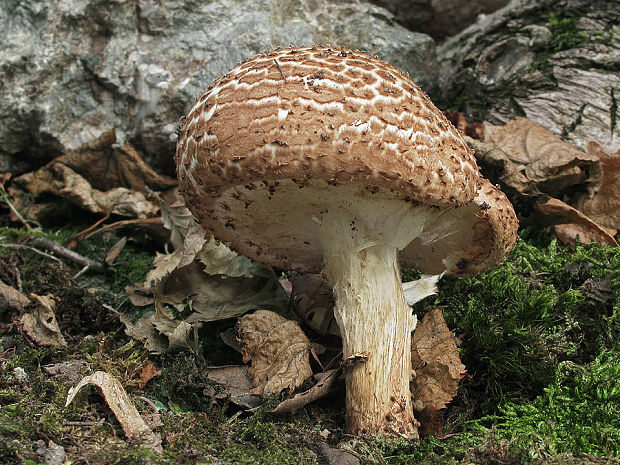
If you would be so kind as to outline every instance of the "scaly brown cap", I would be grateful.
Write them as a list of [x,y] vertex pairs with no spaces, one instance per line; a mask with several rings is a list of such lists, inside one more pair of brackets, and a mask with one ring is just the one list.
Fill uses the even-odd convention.
[[473,199],[481,179],[472,152],[457,131],[419,88],[400,70],[364,52],[324,47],[281,49],[256,57],[237,66],[217,81],[197,100],[180,129],[176,157],[180,188],[191,211],[209,231],[241,253],[271,265],[308,271],[320,269],[322,252],[312,227],[326,207],[321,199],[335,197],[346,203],[344,193],[389,202],[394,200],[444,209],[465,205]]

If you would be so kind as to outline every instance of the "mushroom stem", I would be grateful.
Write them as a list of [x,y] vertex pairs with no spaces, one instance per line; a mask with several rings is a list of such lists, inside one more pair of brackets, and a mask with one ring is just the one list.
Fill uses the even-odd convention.
[[337,234],[340,228],[325,228],[332,233],[329,241],[324,241],[324,272],[333,287],[336,301],[335,317],[343,340],[343,356],[345,363],[346,393],[346,418],[348,431],[353,434],[382,434],[390,436],[418,437],[418,424],[413,414],[409,383],[411,374],[411,333],[415,326],[416,320],[403,294],[397,260],[398,247],[393,244],[369,240],[362,235]]

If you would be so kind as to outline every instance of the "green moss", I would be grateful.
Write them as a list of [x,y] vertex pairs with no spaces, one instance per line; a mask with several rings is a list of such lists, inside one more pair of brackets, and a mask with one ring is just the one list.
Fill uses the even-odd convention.
[[481,436],[468,433],[441,440],[432,436],[417,442],[413,442],[405,440],[388,440],[384,438],[374,438],[368,447],[373,453],[366,453],[367,456],[374,457],[374,461],[391,465],[428,464],[448,464],[464,458],[466,454],[467,448],[480,441]]
[[551,33],[551,37],[548,42],[547,46],[553,53],[561,51],[580,47],[584,44],[589,41],[590,37],[586,31],[578,26],[578,18],[570,15],[566,15],[562,12],[550,12],[548,18],[548,27]]
[[604,352],[591,363],[584,365],[579,365],[569,362],[561,362],[556,371],[554,382],[544,388],[544,393],[529,403],[507,403],[500,407],[501,414],[493,419],[499,435],[509,440],[522,451],[523,459],[533,458],[567,452],[618,456],[620,449],[620,355],[616,352]]
[[[462,358],[472,379],[464,385],[478,401],[481,415],[494,413],[497,407],[510,398],[531,399],[540,394],[543,388],[553,381],[557,364],[563,361],[585,364],[594,360],[603,350],[610,349],[618,342],[616,334],[620,310],[616,297],[620,292],[620,250],[593,244],[579,245],[574,251],[560,246],[554,241],[537,245],[531,240],[520,240],[505,265],[486,274],[467,279],[445,279],[440,282],[440,293],[433,305],[446,305],[445,316],[448,323],[462,341]],[[430,307],[426,302],[423,311]]]
[[218,455],[222,459],[241,464],[272,465],[270,464],[294,465],[306,463],[312,463],[317,460],[304,443],[304,436],[309,433],[303,422],[288,423],[280,421],[276,422],[259,413],[241,422],[237,434],[230,438],[226,446]]
[[[0,241],[7,244],[20,243],[24,239],[31,237],[45,237],[45,235],[42,231],[36,230],[27,231],[26,229],[22,228],[6,227],[0,226]],[[0,250],[8,250],[8,249],[0,247]]]
[[[505,264],[489,273],[466,279],[443,279],[440,283],[440,292],[434,302],[423,301],[418,307],[418,315],[437,305],[445,305],[444,317],[461,342],[461,356],[471,378],[463,382],[459,394],[449,409],[447,430],[468,432],[472,429],[488,433],[496,428],[497,439],[484,445],[479,435],[467,436],[466,443],[479,448],[482,455],[491,453],[523,460],[542,454],[549,457],[560,453],[617,455],[620,435],[620,341],[618,337],[620,309],[620,249],[591,243],[577,245],[574,250],[560,245],[556,241],[525,232]],[[415,463],[404,461],[400,453],[397,463]]]

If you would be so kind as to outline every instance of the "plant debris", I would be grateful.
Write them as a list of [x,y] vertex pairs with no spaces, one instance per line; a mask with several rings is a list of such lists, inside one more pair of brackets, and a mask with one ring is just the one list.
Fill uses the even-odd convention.
[[22,312],[25,308],[31,301],[23,294],[16,289],[6,284],[0,280],[0,307],[5,308],[13,309]]
[[441,308],[437,308],[426,313],[414,332],[412,340],[412,364],[415,374],[411,383],[413,396],[415,400],[416,417],[421,422],[420,433],[423,437],[431,434],[440,437],[444,421],[442,411],[457,393],[459,383],[464,377],[466,372],[465,367],[461,362],[453,335],[444,321]]
[[96,385],[101,391],[107,404],[113,412],[128,438],[136,440],[143,440],[149,443],[156,452],[163,453],[160,434],[152,433],[151,429],[142,418],[128,396],[125,390],[117,379],[105,372],[99,371],[85,377],[74,387],[69,390],[65,406],[69,405],[81,389],[88,384]]
[[153,378],[157,376],[161,376],[162,372],[156,368],[154,364],[149,362],[143,366],[140,375],[140,381],[138,385],[139,389],[144,389],[147,383]]
[[[144,342],[151,351],[162,352],[178,347],[191,347],[190,338],[193,329],[199,329],[203,323],[236,317],[256,308],[268,308],[284,312],[288,299],[272,269],[255,263],[237,254],[213,239],[208,239],[202,227],[195,222],[185,207],[175,202],[172,209],[162,199],[162,216],[165,227],[171,230],[170,240],[179,244],[175,251],[169,254],[157,254],[153,263],[154,267],[147,275],[145,282],[126,288],[128,295],[134,305],[139,306],[154,303],[156,311],[145,313],[136,323],[123,316],[122,321],[127,327],[128,334]],[[188,317],[181,319],[177,316],[188,313]]]
[[579,151],[535,122],[522,117],[518,117],[504,126],[493,126],[489,124],[484,124],[484,143],[493,144],[506,153],[511,161],[515,164],[513,169],[524,174],[528,183],[512,183],[511,187],[521,192],[527,192],[531,193],[540,192],[557,197],[562,196],[572,186],[585,186],[590,189],[594,189],[602,181],[602,168],[598,157]]
[[259,395],[278,394],[283,391],[289,393],[300,387],[312,374],[309,359],[311,344],[296,322],[287,319],[273,312],[265,310],[258,310],[239,319],[237,328],[242,346],[243,362],[251,362],[251,366],[248,372],[249,377],[252,383],[252,392]]
[[35,310],[22,315],[20,321],[23,329],[33,341],[39,345],[45,345],[55,347],[67,347],[67,343],[58,325],[55,314],[55,309],[56,301],[52,295],[42,296],[30,293],[30,297],[34,302],[36,306]]
[[555,225],[565,243],[573,243],[578,236],[583,244],[593,240],[599,243],[617,247],[618,244],[611,232],[600,226],[578,210],[565,203],[558,199],[544,195],[538,197],[534,205],[534,219],[540,227]]
[[85,375],[90,369],[90,367],[87,361],[82,359],[72,359],[61,362],[43,366],[45,372],[64,383],[67,383],[73,385],[77,384]]
[[234,366],[209,367],[206,371],[208,379],[217,385],[217,389],[210,386],[202,393],[211,396],[217,399],[226,399],[240,407],[247,409],[252,409],[257,407],[263,403],[262,398],[252,392],[252,384],[249,377],[248,372],[249,367],[245,365],[234,365]]
[[[586,243],[591,239],[613,245],[618,223],[618,153],[608,156],[593,142],[584,157],[521,120],[499,130],[498,146],[473,139],[482,168],[507,188],[529,227],[553,227],[557,237],[572,244],[568,249],[544,232],[526,230],[504,267],[471,279],[441,278],[437,298],[415,303],[415,313],[423,314],[428,306],[445,305],[444,316],[462,342],[461,355],[469,370],[465,376],[454,339],[438,310],[429,311],[414,333],[412,348],[416,377],[412,384],[422,434],[438,435],[415,443],[343,436],[341,366],[367,359],[364,351],[343,362],[331,288],[319,275],[280,274],[238,255],[203,232],[180,199],[173,180],[154,173],[129,144],[116,145],[113,131],[55,160],[39,170],[16,178],[0,173],[0,211],[5,225],[15,221],[19,228],[2,228],[0,243],[0,437],[0,463],[203,463],[341,463],[441,462],[474,460],[524,462],[536,455],[558,461],[612,463],[617,455],[618,407],[618,249]],[[123,438],[104,402],[74,402],[64,409],[67,386],[76,386],[71,396],[88,383],[98,385],[124,430],[128,415],[133,421]],[[96,212],[96,217],[74,214],[56,234],[28,219],[54,221],[70,211]],[[474,125],[467,130],[472,137],[483,137],[486,126]],[[132,416],[132,400],[150,414]],[[282,317],[293,308],[300,323]],[[131,206],[117,202],[135,199],[144,202]],[[239,365],[241,348],[247,365]],[[161,426],[163,442],[153,430]],[[417,272],[405,270],[403,276],[417,276]],[[84,266],[97,273],[82,273]]]
[[[482,131],[471,131],[472,135],[483,140],[467,138],[467,142],[473,149],[485,175],[498,181],[513,203],[520,209],[521,224],[538,228],[553,226],[558,237],[565,243],[574,244],[578,237],[581,242],[593,241],[618,246],[614,236],[620,223],[617,218],[618,210],[617,179],[619,175],[618,155],[609,156],[595,143],[589,143],[588,153],[581,152],[548,131],[540,125],[525,118],[518,117],[504,126],[495,126],[485,123]],[[590,212],[596,218],[589,218]],[[465,125],[461,118],[460,124]]]
[[292,284],[292,300],[294,304],[295,313],[309,328],[321,335],[329,335],[340,336],[339,328],[333,314],[334,305],[334,300],[332,288],[326,280],[318,274],[302,273],[292,273],[289,279]]
[[597,156],[602,166],[603,174],[602,181],[595,191],[589,195],[584,195],[576,201],[576,207],[586,215],[596,222],[604,227],[611,228],[616,230],[620,228],[620,150],[611,155],[604,152],[600,145],[595,142],[590,142],[587,147],[588,153]]
[[293,413],[305,406],[327,395],[333,388],[338,378],[341,373],[341,369],[333,369],[314,375],[314,380],[316,384],[309,389],[283,401],[270,411],[275,414]]
[[[157,203],[147,199],[146,187],[157,190],[169,188],[177,183],[173,180],[158,174],[144,162],[136,151],[126,142],[120,147],[116,146],[115,130],[109,130],[96,139],[77,148],[57,158],[38,170],[14,178],[8,190],[18,210],[29,219],[41,222],[51,219],[61,211],[66,210],[59,199],[93,213],[106,214],[112,213],[133,218],[148,218],[156,215],[158,208]],[[56,197],[56,200],[49,200],[50,196]]]

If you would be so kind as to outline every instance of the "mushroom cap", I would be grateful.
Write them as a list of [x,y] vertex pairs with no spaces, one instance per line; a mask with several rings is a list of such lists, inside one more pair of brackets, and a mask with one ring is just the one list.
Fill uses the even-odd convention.
[[415,268],[427,274],[438,274],[444,272],[460,276],[470,276],[500,265],[516,243],[519,223],[513,207],[505,194],[488,180],[483,178],[481,187],[477,192],[473,202],[442,215],[435,221],[427,225],[418,237],[400,252],[401,264],[406,267]]
[[328,209],[342,209],[353,218],[351,227],[369,211],[373,211],[372,225],[383,225],[379,236],[388,235],[393,204],[406,205],[410,212],[430,218],[425,209],[432,208],[441,212],[464,206],[473,200],[481,181],[475,158],[459,133],[421,90],[402,71],[366,53],[330,47],[281,48],[241,63],[215,82],[195,103],[179,130],[176,159],[180,188],[188,207],[204,227],[220,240],[246,256],[277,267],[302,271],[319,271],[322,265],[322,249],[315,226]]

